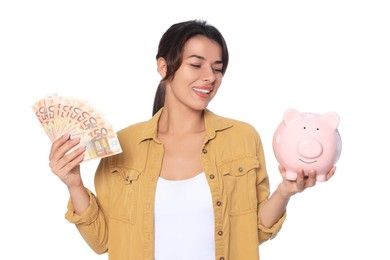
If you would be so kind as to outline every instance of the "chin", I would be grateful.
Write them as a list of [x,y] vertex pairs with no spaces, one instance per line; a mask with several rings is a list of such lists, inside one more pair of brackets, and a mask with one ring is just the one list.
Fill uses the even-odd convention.
[[207,108],[209,104],[209,102],[205,103],[207,104],[198,105],[198,109],[201,110],[203,110]]
[[193,105],[195,106],[190,106],[191,109],[197,111],[202,111],[206,109],[207,107],[207,105]]
[[190,109],[198,111],[202,111],[206,109],[208,106],[210,102],[210,100],[199,100],[198,98],[198,100],[187,103],[187,105]]

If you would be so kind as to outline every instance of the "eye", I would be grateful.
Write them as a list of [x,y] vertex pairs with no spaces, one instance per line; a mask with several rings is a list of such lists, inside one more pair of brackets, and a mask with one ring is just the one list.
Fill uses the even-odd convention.
[[319,131],[319,128],[317,128],[317,131]]
[[195,68],[199,68],[202,66],[199,64],[189,64],[193,67]]
[[218,68],[214,68],[213,70],[215,71],[213,72],[222,73],[222,69]]
[[305,125],[303,128],[304,129],[306,129]]

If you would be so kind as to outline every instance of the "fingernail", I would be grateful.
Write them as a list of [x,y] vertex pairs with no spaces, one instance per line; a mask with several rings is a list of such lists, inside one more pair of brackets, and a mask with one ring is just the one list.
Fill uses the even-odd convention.
[[70,138],[70,134],[67,133],[63,135],[64,140],[68,141],[72,138]]

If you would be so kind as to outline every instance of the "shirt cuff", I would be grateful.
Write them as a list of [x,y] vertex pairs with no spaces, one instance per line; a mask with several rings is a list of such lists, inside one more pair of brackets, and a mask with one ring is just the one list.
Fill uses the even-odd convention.
[[75,213],[71,199],[69,199],[67,207],[67,211],[65,215],[65,218],[71,223],[78,225],[88,225],[95,221],[98,215],[98,205],[96,199],[94,195],[90,190],[86,189],[89,196],[89,202],[90,204],[88,208],[80,215],[79,215]]

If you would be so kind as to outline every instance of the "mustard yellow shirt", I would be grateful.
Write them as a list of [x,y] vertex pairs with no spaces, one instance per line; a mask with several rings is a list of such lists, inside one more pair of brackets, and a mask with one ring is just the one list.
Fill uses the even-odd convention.
[[[75,223],[82,236],[92,249],[99,254],[107,252],[110,260],[154,260],[154,200],[157,182],[160,172],[164,152],[164,148],[157,136],[158,122],[162,109],[148,121],[130,126],[118,132],[118,136],[123,152],[117,155],[101,159],[95,175],[95,184],[96,196],[90,192],[90,207],[80,216],[74,213],[70,200],[66,217],[71,223]],[[265,228],[260,221],[260,213],[265,202],[270,195],[269,184],[261,140],[256,130],[250,125],[240,121],[224,118],[205,109],[204,116],[206,133],[203,148],[200,156],[212,196],[215,222],[215,240],[216,260],[259,260],[259,244],[275,236],[279,231],[286,216],[285,214],[272,228]]]

